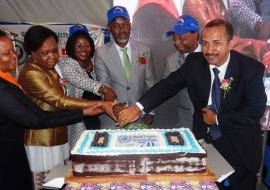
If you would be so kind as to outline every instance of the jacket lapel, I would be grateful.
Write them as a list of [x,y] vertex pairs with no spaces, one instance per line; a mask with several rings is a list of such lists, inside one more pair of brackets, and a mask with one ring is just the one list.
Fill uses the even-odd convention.
[[[233,88],[237,81],[239,74],[239,70],[238,61],[236,55],[234,51],[231,51],[230,54],[230,58],[225,75],[224,79],[228,79],[232,78],[232,82],[230,88]],[[231,89],[225,93],[225,92],[223,89],[221,95],[222,95],[221,100],[221,104],[220,106],[222,110],[226,104],[229,100],[231,95],[231,90],[233,89]]]

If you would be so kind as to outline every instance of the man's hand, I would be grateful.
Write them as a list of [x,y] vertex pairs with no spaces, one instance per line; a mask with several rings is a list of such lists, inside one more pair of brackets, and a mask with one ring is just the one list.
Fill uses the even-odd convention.
[[144,119],[144,122],[149,125],[151,125],[152,124],[154,119],[154,115],[150,113],[146,115]]
[[202,108],[201,111],[202,111],[203,119],[204,122],[209,125],[215,125],[216,123],[216,113],[210,109],[208,108]]
[[91,103],[91,105],[86,108],[83,109],[83,115],[86,116],[93,116],[98,115],[102,113],[103,113],[102,103],[101,102],[97,102],[95,103]]
[[113,112],[117,119],[119,118],[119,115],[120,111],[121,111],[126,108],[125,104],[123,103],[118,103],[114,105],[112,109],[113,109]]
[[127,108],[122,110],[119,114],[118,123],[120,126],[124,126],[139,119],[139,118],[142,113],[142,111],[138,108],[136,104],[133,105]]
[[270,36],[270,26],[267,22],[263,22],[263,23],[258,32],[259,32],[258,35],[258,36],[260,40],[265,40],[263,41],[267,40]]
[[112,102],[116,100],[117,96],[113,90],[109,87],[104,85],[103,85],[99,88],[98,92],[104,95],[104,101],[112,101]]
[[270,51],[268,51],[263,55],[262,62],[265,66],[265,69],[267,73],[270,73]]

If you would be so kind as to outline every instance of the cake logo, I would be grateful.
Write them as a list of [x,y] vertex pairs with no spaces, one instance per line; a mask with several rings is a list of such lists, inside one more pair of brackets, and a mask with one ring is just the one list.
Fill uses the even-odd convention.
[[126,144],[130,142],[131,138],[131,136],[125,135],[121,135],[123,136],[119,136],[118,140],[120,143],[121,144]]
[[124,147],[152,147],[159,146],[160,143],[159,142],[157,138],[157,136],[153,135],[121,135],[117,137],[117,142],[118,140],[117,146]]

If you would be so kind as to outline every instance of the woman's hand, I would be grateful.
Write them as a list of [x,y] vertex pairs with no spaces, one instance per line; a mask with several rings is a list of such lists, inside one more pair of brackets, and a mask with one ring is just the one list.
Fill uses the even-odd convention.
[[83,115],[86,116],[95,116],[100,114],[104,112],[108,115],[114,120],[116,121],[116,118],[113,112],[113,107],[116,103],[115,102],[105,101],[89,101],[88,107],[87,107],[83,109]]
[[113,112],[113,107],[116,103],[115,102],[105,101],[101,101],[102,103],[102,107],[103,111],[115,121],[117,120],[116,117]]
[[86,108],[83,109],[83,115],[86,116],[95,116],[100,114],[104,112],[103,111],[102,103],[97,101],[96,103],[92,103],[91,105]]
[[104,85],[102,85],[99,89],[99,91],[98,92],[104,95],[104,101],[112,101],[112,102],[116,100],[117,96],[113,90],[109,87]]

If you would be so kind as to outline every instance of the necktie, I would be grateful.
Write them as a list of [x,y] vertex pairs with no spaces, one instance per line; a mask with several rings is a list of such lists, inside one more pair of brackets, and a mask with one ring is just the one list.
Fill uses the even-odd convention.
[[127,80],[131,79],[130,78],[131,69],[131,65],[129,57],[127,53],[127,47],[123,48],[121,50],[123,53],[123,57],[124,69],[126,76]]
[[220,109],[220,96],[221,98],[220,80],[218,76],[219,72],[220,72],[217,68],[213,68],[214,76],[214,78],[212,88],[212,103],[214,106],[216,110],[215,112],[218,113]]
[[[217,68],[213,68],[214,76],[214,78],[212,86],[212,97],[211,95],[212,101],[212,105],[208,107],[216,113],[219,113],[220,109],[220,101],[221,93],[220,84],[220,80],[218,76],[219,72],[220,72]],[[214,125],[209,127],[209,133],[213,140],[214,140],[218,139],[221,135],[221,132],[218,125]]]

